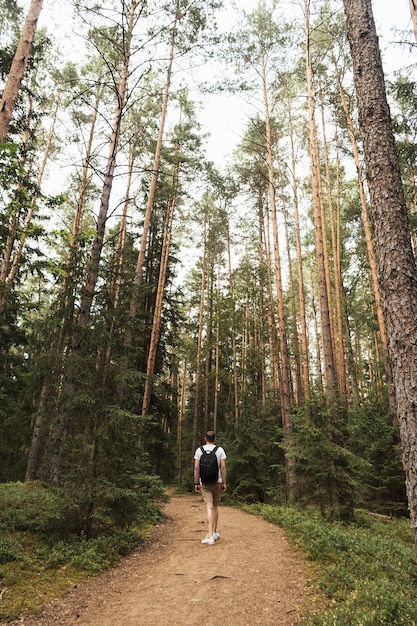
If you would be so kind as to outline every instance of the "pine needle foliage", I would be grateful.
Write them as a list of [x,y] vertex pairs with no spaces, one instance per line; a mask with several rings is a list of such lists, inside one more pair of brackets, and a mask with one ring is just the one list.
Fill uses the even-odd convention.
[[325,518],[338,519],[342,516],[342,502],[356,502],[359,494],[359,485],[358,476],[359,468],[363,468],[365,462],[354,454],[346,447],[340,444],[340,434],[337,426],[332,419],[325,404],[317,396],[296,410],[293,415],[294,431],[283,442],[286,454],[294,459],[297,479],[294,491],[294,501],[304,506],[311,505],[317,506]]
[[393,424],[387,400],[372,394],[361,407],[349,412],[349,434],[347,446],[356,456],[364,460],[358,477],[362,486],[361,493],[361,505],[377,513],[389,515],[407,515],[407,505],[398,429]]
[[222,439],[222,443],[225,447],[228,457],[227,465],[228,469],[228,488],[234,499],[247,504],[257,502],[284,502],[285,498],[284,460],[282,451],[276,442],[282,435],[282,431],[276,422],[276,416],[272,414],[264,417],[261,428],[255,410],[250,416],[246,415],[236,431],[231,429]]

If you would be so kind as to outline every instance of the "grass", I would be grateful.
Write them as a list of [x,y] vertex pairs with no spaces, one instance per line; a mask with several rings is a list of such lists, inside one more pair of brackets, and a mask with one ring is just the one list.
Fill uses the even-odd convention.
[[250,505],[244,509],[283,527],[289,538],[311,561],[317,587],[326,599],[326,610],[306,617],[306,625],[315,626],[417,626],[417,563],[409,520],[384,518],[375,519],[365,512],[357,512],[355,522],[349,524],[325,521],[316,511],[265,505]]
[[83,533],[63,532],[62,519],[56,497],[56,492],[38,484],[7,483],[0,485],[0,500],[2,504],[0,511],[0,623],[5,624],[28,614],[37,612],[50,600],[77,584],[81,580],[112,567],[144,540],[156,519],[142,520],[139,527],[128,530],[121,530],[114,527],[103,528],[89,539]]

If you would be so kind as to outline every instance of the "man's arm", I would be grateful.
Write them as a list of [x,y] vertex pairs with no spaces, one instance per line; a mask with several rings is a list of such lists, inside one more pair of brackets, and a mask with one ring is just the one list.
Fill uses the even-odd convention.
[[194,479],[195,491],[199,491],[200,489],[200,484],[199,480],[200,472],[200,460],[195,458],[194,463]]
[[226,490],[226,474],[227,476],[226,467],[226,461],[225,459],[221,459],[220,465],[220,469],[222,481],[222,491],[225,492]]

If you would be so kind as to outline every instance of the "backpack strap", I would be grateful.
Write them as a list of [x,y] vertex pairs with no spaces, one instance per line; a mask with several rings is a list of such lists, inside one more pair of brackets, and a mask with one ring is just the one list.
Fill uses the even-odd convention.
[[216,453],[217,449],[218,451],[218,446],[216,445],[214,449],[211,451],[206,451],[203,446],[200,446],[200,448],[203,454],[207,454]]

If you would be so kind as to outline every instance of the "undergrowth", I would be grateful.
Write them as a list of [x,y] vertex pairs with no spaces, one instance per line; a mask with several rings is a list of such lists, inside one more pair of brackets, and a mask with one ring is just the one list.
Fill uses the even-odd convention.
[[41,609],[47,601],[59,595],[82,579],[111,567],[143,542],[144,538],[154,524],[162,518],[158,508],[151,498],[143,503],[142,510],[137,512],[137,524],[124,528],[103,518],[100,524],[96,522],[89,536],[82,530],[77,533],[68,525],[63,524],[70,503],[68,496],[59,489],[46,487],[40,483],[0,483],[0,500],[2,504],[0,511],[0,623],[5,623]]
[[357,512],[353,523],[328,522],[317,511],[265,505],[250,505],[244,507],[246,511],[262,516],[267,520],[283,527],[290,541],[300,549],[312,563],[316,578],[315,583],[327,599],[325,611],[307,617],[307,625],[312,626],[343,626],[347,624],[357,626],[417,626],[417,565],[409,520],[385,518],[376,519],[364,512]]
[[[245,510],[283,527],[290,541],[304,553],[311,563],[315,584],[325,598],[325,610],[305,617],[308,626],[417,626],[417,566],[409,520],[373,517],[364,512],[357,512],[353,523],[330,522],[325,520],[314,509],[301,509],[257,504],[244,506]],[[57,596],[83,578],[111,567],[140,544],[152,525],[160,519],[159,509],[147,500],[138,519],[137,526],[122,529],[114,525],[102,526],[89,536],[84,533],[64,532],[62,522],[62,493],[39,484],[0,483],[0,618],[3,624],[38,610],[49,600]]]

